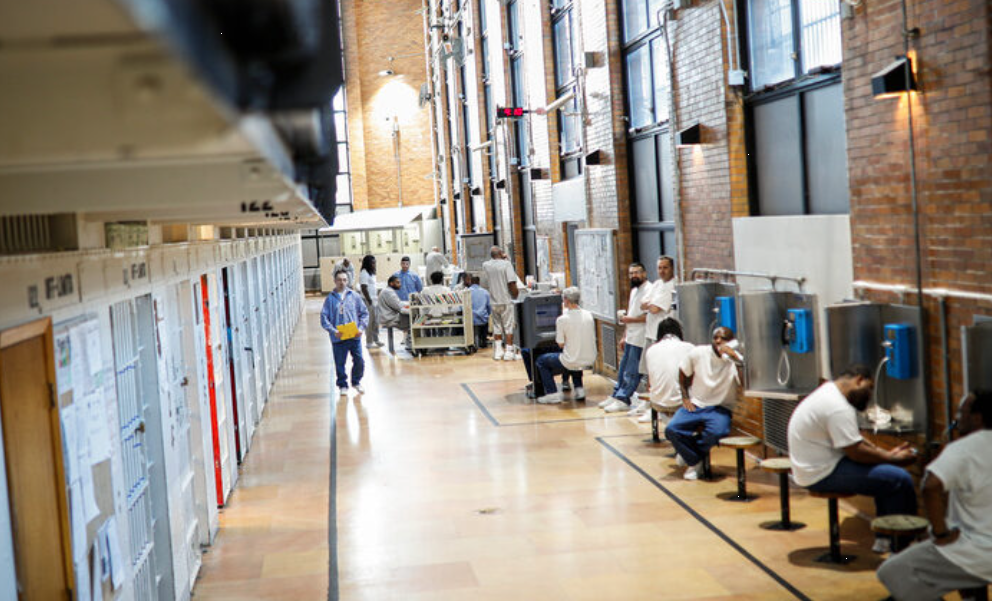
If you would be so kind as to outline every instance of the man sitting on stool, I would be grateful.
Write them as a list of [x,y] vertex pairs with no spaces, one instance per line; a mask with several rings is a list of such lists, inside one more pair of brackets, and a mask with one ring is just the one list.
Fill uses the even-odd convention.
[[592,366],[595,361],[597,352],[594,320],[590,312],[580,307],[580,290],[574,286],[564,289],[562,296],[565,313],[556,319],[556,341],[562,352],[546,352],[537,358],[536,365],[545,394],[537,399],[537,403],[550,404],[561,402],[561,396],[556,387],[554,375],[571,373],[574,389],[574,400],[585,400],[585,394],[582,384],[582,369]]
[[480,277],[465,275],[467,280],[471,280],[469,288],[471,297],[473,321],[473,325],[475,336],[475,347],[484,349],[487,345],[487,328],[489,319],[491,312],[491,301],[490,294],[480,286]]
[[[836,492],[874,496],[877,516],[897,514],[916,514],[917,506],[913,480],[908,472],[899,466],[912,464],[916,458],[915,451],[906,443],[891,450],[882,449],[862,438],[857,421],[857,412],[865,410],[872,396],[873,376],[870,368],[864,365],[851,365],[833,381],[824,383],[798,404],[790,419],[788,427],[788,441],[793,478],[797,484],[816,492]],[[877,553],[889,552],[891,545],[889,537],[878,536],[871,550]]]
[[[695,346],[683,359],[679,374],[682,404],[665,429],[665,436],[675,447],[678,465],[687,467],[683,477],[687,480],[697,480],[699,475],[697,466],[713,446],[730,432],[732,413],[742,379],[741,370],[743,358],[731,343],[735,338],[734,332],[728,327],[719,327],[714,331],[711,345]],[[696,431],[702,425],[702,434],[697,436]]]
[[927,465],[922,492],[927,516],[931,524],[931,539],[890,557],[879,568],[878,577],[898,601],[932,600],[954,590],[961,590],[963,599],[969,599],[968,589],[984,589],[992,579],[992,390],[977,390],[968,394],[959,407],[957,426],[963,437],[949,444],[935,461]]
[[[653,336],[659,341],[647,348],[645,361],[648,374],[651,403],[665,407],[681,407],[680,367],[684,359],[694,347],[691,343],[683,341],[683,332],[680,324],[675,318],[667,317],[659,323]],[[649,409],[638,418],[639,423],[651,422],[651,413]]]

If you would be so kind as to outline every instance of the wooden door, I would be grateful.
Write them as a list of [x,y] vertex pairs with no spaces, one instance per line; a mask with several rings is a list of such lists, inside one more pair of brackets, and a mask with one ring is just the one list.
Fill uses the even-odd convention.
[[70,599],[71,582],[70,545],[64,471],[58,413],[54,398],[54,372],[51,321],[44,319],[3,332],[0,336],[0,416],[2,420],[4,445],[19,597],[22,601]]

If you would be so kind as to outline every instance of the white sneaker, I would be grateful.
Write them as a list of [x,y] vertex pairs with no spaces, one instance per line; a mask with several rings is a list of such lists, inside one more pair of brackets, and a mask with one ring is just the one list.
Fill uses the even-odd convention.
[[683,475],[683,480],[693,481],[698,480],[699,476],[696,466],[687,467]]
[[891,539],[882,537],[876,537],[873,545],[871,549],[873,553],[880,554],[891,553]]
[[[651,416],[650,411],[647,411],[638,416],[637,423],[651,423]],[[659,430],[663,430],[662,429],[659,424]]]
[[509,347],[505,352],[502,358],[505,361],[509,361],[518,360],[519,356],[513,347]]
[[573,400],[578,401],[585,401],[586,397],[585,391],[583,387],[575,387],[573,391]]
[[646,412],[650,407],[650,403],[647,401],[639,401],[638,404],[628,411],[628,416],[635,417],[633,416],[638,416]]
[[614,413],[629,410],[629,405],[620,400],[615,399],[612,403],[604,408],[604,411],[608,413]]
[[556,404],[561,402],[562,398],[560,392],[554,392],[556,393],[551,393],[538,398],[536,403],[543,404]]
[[504,348],[502,342],[496,341],[493,347],[494,348],[493,355],[493,360],[498,361],[502,360],[504,357]]
[[357,384],[353,386],[353,387],[358,394],[363,394],[366,392],[364,387],[360,384]]
[[339,395],[343,397],[347,397],[348,395],[348,388],[346,387],[339,387]]
[[605,399],[598,404],[598,408],[604,409],[615,401],[618,400],[611,396]]
[[688,464],[680,454],[676,454],[676,463],[678,467],[686,467]]

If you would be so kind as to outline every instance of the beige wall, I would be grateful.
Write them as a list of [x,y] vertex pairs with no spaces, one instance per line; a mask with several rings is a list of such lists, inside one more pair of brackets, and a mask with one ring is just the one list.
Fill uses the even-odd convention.
[[[426,80],[423,34],[423,17],[417,12],[421,7],[420,0],[343,0],[342,5],[345,31],[347,96],[355,210],[393,207],[398,205],[399,193],[393,135],[393,116],[399,128],[403,205],[434,204],[430,127],[429,110],[418,106],[419,89]],[[388,68],[394,69],[394,76],[380,76],[379,72]],[[402,57],[390,62],[389,56]]]

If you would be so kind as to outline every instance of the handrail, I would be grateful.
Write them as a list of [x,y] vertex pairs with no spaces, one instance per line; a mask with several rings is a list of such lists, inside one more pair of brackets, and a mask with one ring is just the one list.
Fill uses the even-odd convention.
[[728,270],[704,268],[695,268],[691,271],[689,280],[695,281],[697,274],[704,274],[726,276],[745,277],[762,278],[770,280],[774,290],[777,279],[794,282],[798,285],[800,293],[807,278],[803,277],[782,276],[771,274],[767,274],[755,272],[748,272]]

